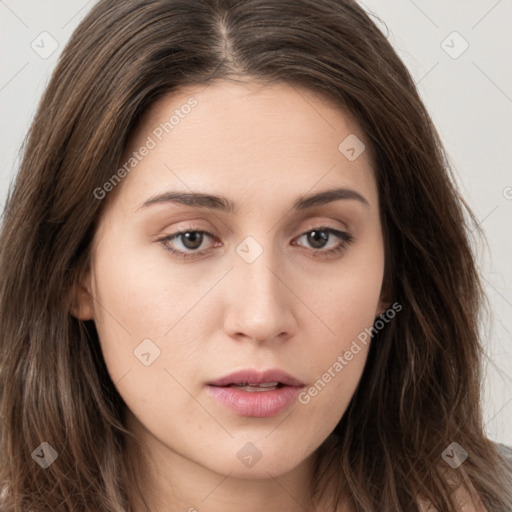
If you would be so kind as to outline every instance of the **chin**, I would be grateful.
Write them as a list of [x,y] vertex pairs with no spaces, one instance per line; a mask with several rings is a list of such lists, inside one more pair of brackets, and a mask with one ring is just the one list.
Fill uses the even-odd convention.
[[306,447],[302,448],[290,440],[284,445],[280,442],[273,443],[270,439],[252,442],[244,440],[233,440],[232,447],[225,447],[220,453],[214,454],[215,460],[204,461],[203,465],[220,474],[229,474],[232,478],[249,479],[267,479],[271,477],[278,477],[291,471],[305,461],[304,452]]

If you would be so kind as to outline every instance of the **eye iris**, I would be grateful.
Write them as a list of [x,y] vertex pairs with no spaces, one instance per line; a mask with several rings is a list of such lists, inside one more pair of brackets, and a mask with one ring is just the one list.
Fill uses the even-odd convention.
[[[192,250],[196,249],[200,247],[203,241],[204,236],[202,232],[196,231],[188,231],[180,234],[180,236],[184,246],[188,249]],[[310,243],[312,247],[319,249],[325,246],[328,241],[329,237],[329,233],[325,230],[316,230],[310,231],[307,235],[308,243]]]
[[308,241],[312,246],[316,248],[320,248],[324,246],[328,239],[328,235],[323,231],[312,231],[307,235],[308,237]]
[[184,246],[189,249],[196,249],[201,246],[203,239],[203,234],[196,231],[194,232],[186,232],[181,235]]

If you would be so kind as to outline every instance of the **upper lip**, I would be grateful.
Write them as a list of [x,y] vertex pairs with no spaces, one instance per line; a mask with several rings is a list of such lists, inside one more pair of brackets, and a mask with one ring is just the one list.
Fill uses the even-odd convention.
[[304,386],[303,382],[284,371],[279,369],[260,370],[252,369],[243,369],[207,383],[210,385],[215,386],[226,386],[232,384],[237,384],[246,383],[255,385],[265,383],[278,382],[284,385],[303,387]]

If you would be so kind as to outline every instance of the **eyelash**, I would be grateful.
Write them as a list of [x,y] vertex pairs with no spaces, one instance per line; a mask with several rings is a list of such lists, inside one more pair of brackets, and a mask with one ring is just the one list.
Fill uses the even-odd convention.
[[[341,242],[338,246],[328,250],[317,249],[313,249],[313,256],[320,255],[331,256],[339,253],[346,249],[348,245],[352,243],[354,239],[348,232],[340,231],[333,228],[325,227],[318,227],[309,230],[301,234],[298,238],[316,231],[320,231],[337,236]],[[158,240],[162,244],[166,250],[183,259],[200,256],[208,252],[210,249],[188,253],[174,249],[168,246],[167,243],[187,233],[197,233],[214,238],[212,234],[206,231],[190,228],[186,228]]]

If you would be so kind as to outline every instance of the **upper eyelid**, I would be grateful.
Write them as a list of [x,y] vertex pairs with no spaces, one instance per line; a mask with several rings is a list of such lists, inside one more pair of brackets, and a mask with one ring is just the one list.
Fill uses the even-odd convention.
[[[205,234],[214,238],[218,237],[206,229],[201,228],[197,227],[186,227],[184,228],[180,228],[162,237],[167,239],[170,238],[177,237],[181,234],[189,232],[193,232]],[[295,238],[299,237],[316,230],[323,230],[337,232],[344,232],[348,233],[350,231],[345,228],[334,227],[323,224],[319,224],[300,231],[299,234],[294,237]]]
[[[318,215],[318,217],[324,217],[324,220],[317,220],[310,223],[311,219],[304,222],[305,218],[299,219],[301,225],[307,223],[307,227],[299,231],[297,237],[298,236],[316,229],[330,229],[345,232],[350,232],[352,228],[350,224],[340,219],[332,218],[326,220],[328,216]],[[215,237],[211,231],[219,231],[215,227],[211,230],[201,227],[199,224],[193,225],[199,221],[190,219],[182,221],[183,227],[177,227],[168,235],[171,236],[178,233],[190,231],[207,233]],[[297,229],[291,229],[291,223],[284,228],[288,236],[292,231],[297,233]],[[234,232],[230,229],[227,230],[231,234]],[[335,222],[338,225],[331,225]],[[203,223],[203,218],[199,222]]]

